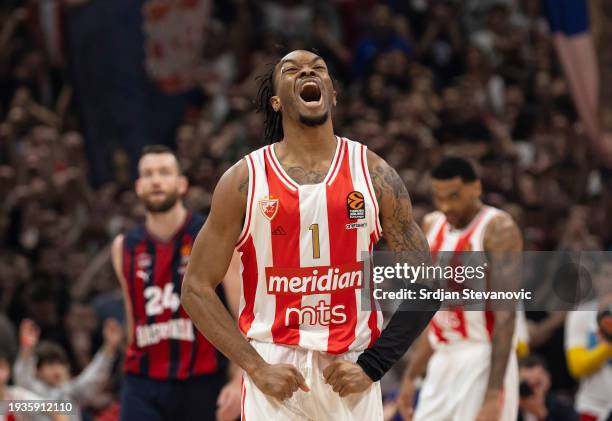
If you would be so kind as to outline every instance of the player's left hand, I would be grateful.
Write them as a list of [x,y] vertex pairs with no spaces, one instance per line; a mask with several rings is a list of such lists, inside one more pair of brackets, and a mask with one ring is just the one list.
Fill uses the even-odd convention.
[[223,387],[219,395],[217,400],[216,421],[233,421],[240,417],[241,413],[241,382],[236,380],[232,380]]
[[480,409],[478,416],[476,417],[476,421],[499,421],[501,414],[501,405],[500,398],[498,393],[487,393],[484,401]]
[[372,385],[373,381],[363,370],[358,364],[349,361],[341,360],[332,363],[324,369],[323,374],[326,383],[330,385],[342,398],[349,394],[362,392]]

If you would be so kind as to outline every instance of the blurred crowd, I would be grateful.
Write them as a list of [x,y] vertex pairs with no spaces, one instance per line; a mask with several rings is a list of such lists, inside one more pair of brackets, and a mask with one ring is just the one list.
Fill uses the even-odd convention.
[[[298,48],[315,49],[327,62],[338,92],[338,104],[333,115],[336,133],[365,143],[397,169],[409,189],[418,219],[432,209],[427,172],[444,154],[457,154],[478,161],[487,203],[509,211],[521,226],[527,250],[612,250],[612,227],[608,222],[612,206],[607,175],[596,165],[554,52],[552,38],[539,2],[526,0],[335,0],[331,1],[305,0],[214,0],[202,51],[202,66],[193,73],[198,88],[173,141],[191,186],[185,200],[189,208],[206,212],[217,179],[233,163],[262,144],[262,116],[253,112],[258,76],[277,60],[280,52]],[[121,294],[110,265],[109,240],[141,218],[144,212],[131,187],[130,164],[135,159],[119,147],[112,151],[113,181],[94,188],[89,179],[86,146],[66,60],[51,52],[32,7],[23,8],[9,1],[0,6],[0,275],[0,331],[16,339],[4,342],[14,358],[17,351],[17,325],[26,317],[39,325],[41,339],[61,345],[74,375],[84,370],[103,341],[102,321],[109,317],[122,319]],[[116,395],[117,383],[110,382],[107,391],[86,404],[88,414],[98,414]],[[57,0],[65,9],[85,7],[88,0]]]

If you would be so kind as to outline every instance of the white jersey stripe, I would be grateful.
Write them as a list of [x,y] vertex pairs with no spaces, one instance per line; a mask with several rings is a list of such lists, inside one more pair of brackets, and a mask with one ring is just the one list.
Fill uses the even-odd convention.
[[342,138],[336,137],[337,141],[337,146],[335,158],[330,169],[330,171],[323,182],[324,184],[327,179],[327,185],[331,186],[341,168],[341,164],[344,158],[344,139]]
[[244,242],[247,238],[250,229],[251,219],[253,208],[254,190],[257,181],[254,169],[254,165],[252,161],[252,157],[249,155],[245,157],[245,162],[247,163],[248,175],[249,178],[247,194],[247,207],[245,212],[244,223],[243,228],[241,232],[237,243],[235,248],[239,248]]
[[[300,245],[300,263],[302,267],[330,266],[330,245],[327,212],[327,202],[324,183],[314,185],[303,185],[299,187],[300,199],[300,222],[301,226]],[[300,326],[300,346],[309,349],[317,348],[320,343],[327,343],[329,331],[319,325],[305,323]],[[316,308],[322,300],[328,306],[330,302],[330,294],[314,294],[302,297],[302,308],[307,307]],[[318,251],[318,258],[314,255]]]

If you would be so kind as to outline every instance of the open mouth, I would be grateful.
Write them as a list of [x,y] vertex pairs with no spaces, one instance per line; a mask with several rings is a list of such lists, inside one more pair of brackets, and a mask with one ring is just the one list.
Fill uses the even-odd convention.
[[318,103],[321,98],[321,91],[317,83],[313,82],[307,82],[302,85],[299,96],[306,103]]

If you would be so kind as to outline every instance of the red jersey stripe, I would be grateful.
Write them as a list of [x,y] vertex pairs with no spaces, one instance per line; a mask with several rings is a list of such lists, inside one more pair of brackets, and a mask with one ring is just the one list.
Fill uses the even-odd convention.
[[[374,287],[373,277],[370,275],[370,283],[369,287],[371,292],[370,293],[371,312],[369,316],[368,322],[368,326],[371,332],[368,348],[374,345],[374,344],[380,335],[380,331],[378,327],[378,317],[375,299],[373,295]],[[373,247],[376,241],[376,235],[373,231],[370,236],[369,250],[370,254],[373,251]]]
[[[161,245],[151,245],[151,254],[155,256],[154,259],[152,286],[157,286],[162,292],[168,280],[163,275],[170,272],[172,264],[172,247]],[[161,341],[153,345],[151,345],[149,371],[150,376],[154,378],[163,378],[168,376],[170,353],[170,346],[169,341]],[[165,310],[153,317],[153,323],[159,323],[168,321],[171,317],[171,313],[169,309],[163,309]]]
[[495,320],[495,316],[493,312],[490,310],[486,310],[484,313],[486,327],[489,337],[490,340],[492,340],[493,333]]
[[[269,196],[278,199],[278,209],[276,214],[270,222],[273,266],[279,268],[293,268],[300,267],[300,220],[299,197],[297,190],[293,191],[288,188],[279,177],[278,172],[272,169],[274,163],[269,154],[266,158],[266,173],[269,190]],[[286,320],[287,308],[301,308],[301,297],[277,295],[275,301],[275,317],[271,330],[272,337],[274,342],[289,345],[298,345],[300,336],[298,316],[290,320]],[[287,235],[271,235],[276,229],[282,229]]]
[[430,323],[431,329],[432,327],[433,332],[439,341],[443,343],[447,343],[449,341],[448,340],[444,335],[439,325],[432,319]]
[[[354,262],[356,257],[357,247],[357,229],[348,230],[345,228],[347,224],[355,221],[348,218],[347,196],[337,194],[343,192],[349,193],[354,191],[348,156],[348,147],[344,141],[342,145],[345,158],[339,163],[340,169],[334,181],[331,186],[326,186],[330,250],[330,265],[336,265]],[[347,317],[347,321],[342,324],[329,324],[328,352],[334,354],[345,353],[354,340],[357,321],[357,317]],[[347,290],[332,292],[330,304],[331,308],[343,306],[342,311],[348,315],[357,315],[357,310],[356,294],[361,291]]]
[[281,181],[286,184],[289,189],[297,192],[298,186],[284,171],[280,163],[276,158],[274,150],[274,145],[270,145],[266,150],[267,165],[271,165],[272,168],[279,179]]
[[246,335],[251,326],[254,319],[254,305],[256,294],[258,278],[257,259],[256,250],[253,241],[252,236],[249,235],[247,239],[239,249],[243,270],[242,277],[243,285],[242,285],[245,304],[239,317],[239,327],[242,333]]

